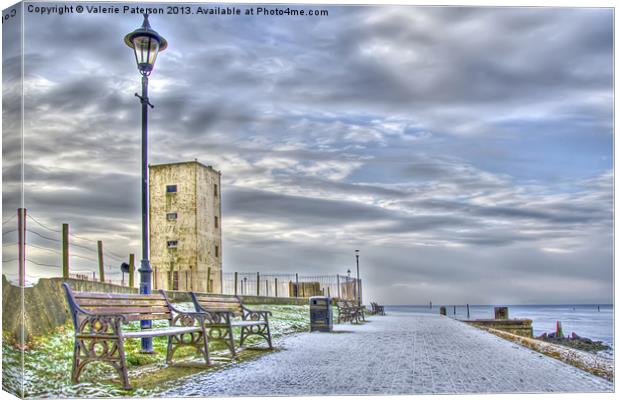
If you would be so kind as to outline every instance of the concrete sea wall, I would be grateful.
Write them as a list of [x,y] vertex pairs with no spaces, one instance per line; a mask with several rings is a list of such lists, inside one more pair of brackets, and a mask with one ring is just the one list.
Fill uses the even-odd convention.
[[[65,324],[70,317],[68,311],[64,291],[61,286],[63,282],[68,282],[75,291],[82,291],[116,293],[138,293],[138,289],[91,281],[58,278],[40,279],[36,285],[22,289],[9,283],[3,274],[2,281],[2,326],[4,334],[14,338],[19,341],[22,325],[24,329],[24,340],[28,340],[32,336],[36,336],[50,333],[56,328]],[[308,305],[308,299],[298,298],[279,298],[259,296],[240,296],[245,304],[251,305],[255,304]],[[173,300],[179,302],[190,301],[189,293],[185,292],[169,291],[168,293]],[[24,313],[21,313],[23,292]],[[216,295],[220,297],[235,297],[227,295]]]
[[463,322],[474,326],[486,328],[490,328],[510,333],[519,336],[531,338],[533,335],[532,320],[526,319],[509,319],[501,320],[503,319],[488,320],[481,319],[477,320],[464,320]]

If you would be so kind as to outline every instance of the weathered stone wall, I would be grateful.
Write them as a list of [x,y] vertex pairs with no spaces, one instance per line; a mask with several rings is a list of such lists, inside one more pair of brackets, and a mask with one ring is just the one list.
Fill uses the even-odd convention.
[[[24,312],[22,320],[21,305],[22,289],[9,283],[3,274],[2,291],[2,323],[3,331],[18,339],[22,324],[24,324],[25,340],[34,335],[39,335],[51,332],[55,328],[65,323],[69,317],[64,291],[61,285],[65,281],[61,278],[40,279],[35,286],[23,288]],[[129,288],[111,284],[73,279],[67,279],[67,281],[75,291],[85,291],[119,293],[137,293],[138,289]]]
[[[61,285],[64,281],[68,282],[75,291],[83,291],[117,293],[138,293],[138,289],[104,283],[71,279],[64,280],[60,278],[40,279],[35,286],[24,288],[25,323],[22,321],[21,304],[21,289],[9,283],[3,274],[2,293],[2,327],[4,332],[19,340],[22,322],[24,324],[25,340],[32,336],[36,336],[52,332],[57,327],[65,324],[69,317],[64,291]],[[304,305],[308,304],[308,299],[282,298],[255,296],[240,296],[245,304],[275,304],[288,305],[293,304]],[[188,292],[172,291],[167,293],[176,301],[191,301]]]
[[[238,296],[245,305],[258,304],[285,305],[308,305],[310,301],[306,298],[268,297],[266,296]],[[190,302],[191,298],[188,292],[176,291],[166,291],[167,295],[174,301],[179,302]],[[235,297],[234,295],[212,294],[213,296],[222,297]]]
[[[211,293],[221,293],[221,272],[222,266],[220,194],[220,172],[195,161],[150,166],[149,182],[150,186],[150,257],[154,273],[154,288],[170,290],[174,287],[168,283],[177,279],[176,290],[192,290],[206,292],[209,266],[211,270]],[[170,193],[165,189],[169,185],[177,185],[176,193]],[[169,248],[167,243],[172,240],[177,241],[177,248]],[[176,213],[176,219],[167,219],[169,213]],[[217,216],[217,227],[214,225]]]
[[511,319],[507,320],[465,320],[464,322],[474,326],[496,329],[502,331],[514,334],[515,335],[531,338],[533,335],[532,320],[526,319]]
[[[222,293],[222,259],[221,226],[221,190],[220,174],[211,168],[197,164],[196,169],[196,221],[197,226],[196,237],[198,266],[197,271],[199,277],[206,282],[209,266],[211,268],[209,292],[216,293]],[[199,287],[194,290],[207,291],[207,287]],[[215,220],[217,216],[217,228]]]

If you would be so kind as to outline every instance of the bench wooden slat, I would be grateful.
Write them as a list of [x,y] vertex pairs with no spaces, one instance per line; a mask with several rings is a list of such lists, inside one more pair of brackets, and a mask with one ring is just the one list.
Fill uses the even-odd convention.
[[144,313],[155,314],[170,314],[170,311],[168,307],[152,307],[148,306],[142,307],[113,307],[109,306],[98,307],[88,306],[83,306],[84,309],[90,312],[98,314],[102,313],[109,314],[140,314]]
[[83,298],[81,299],[76,299],[76,301],[81,307],[88,306],[92,307],[95,306],[107,306],[124,307],[157,306],[155,307],[168,306],[164,299],[159,300],[155,301],[136,300],[114,299],[91,299]]
[[182,327],[160,328],[148,330],[134,331],[123,332],[123,336],[127,338],[140,338],[149,337],[168,336],[172,336],[184,333],[197,332],[201,331],[200,327],[194,326],[196,327]]
[[73,296],[77,299],[79,298],[102,299],[116,299],[155,300],[161,300],[162,296],[158,294],[129,294],[107,293],[78,292],[73,292]]
[[239,304],[239,300],[233,297],[229,298],[225,298],[200,296],[196,296],[199,301],[213,302],[220,303],[226,303]]

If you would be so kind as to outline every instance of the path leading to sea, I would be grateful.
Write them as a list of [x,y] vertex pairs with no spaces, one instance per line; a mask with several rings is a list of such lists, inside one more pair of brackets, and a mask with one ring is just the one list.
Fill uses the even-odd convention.
[[286,337],[276,344],[280,351],[269,353],[252,361],[232,366],[222,370],[204,373],[180,382],[165,395],[198,396],[298,395],[415,394],[492,393],[593,392],[609,392],[613,390],[612,383],[571,366],[449,318],[433,315],[391,312],[389,316],[371,316],[369,322],[358,326],[347,324],[335,325],[335,333],[304,333]]

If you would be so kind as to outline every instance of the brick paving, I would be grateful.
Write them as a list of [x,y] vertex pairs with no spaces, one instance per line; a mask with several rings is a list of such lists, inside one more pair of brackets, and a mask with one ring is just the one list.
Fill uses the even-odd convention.
[[493,393],[596,392],[613,392],[612,383],[571,366],[449,318],[434,315],[392,312],[389,316],[371,316],[368,322],[359,326],[344,324],[335,326],[335,333],[304,333],[286,337],[274,344],[282,351],[269,353],[257,359],[214,372],[207,372],[176,383],[175,388],[165,392],[166,396],[204,396],[319,395],[334,394],[343,395]]

